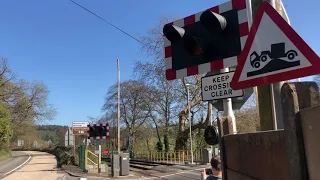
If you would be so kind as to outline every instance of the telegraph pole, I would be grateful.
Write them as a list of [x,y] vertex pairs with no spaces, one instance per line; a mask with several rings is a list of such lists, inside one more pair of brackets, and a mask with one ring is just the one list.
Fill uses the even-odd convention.
[[118,82],[118,108],[117,112],[118,110],[117,115],[118,115],[117,120],[117,134],[118,132],[117,137],[117,150],[119,154],[120,152],[120,61],[121,60],[117,59],[117,66]]

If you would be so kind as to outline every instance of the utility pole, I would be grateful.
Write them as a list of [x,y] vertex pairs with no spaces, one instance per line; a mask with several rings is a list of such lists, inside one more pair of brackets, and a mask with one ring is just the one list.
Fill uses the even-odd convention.
[[[226,98],[228,99],[223,99],[223,105],[224,109],[223,116],[227,116],[231,117],[232,121],[233,129],[233,134],[237,134],[236,122],[234,113],[232,107],[232,99],[230,98]],[[225,69],[221,69],[221,73],[225,73],[229,72],[229,68],[223,68]]]
[[[279,82],[279,83],[270,84],[258,86],[256,94],[258,95],[258,101],[260,120],[260,130],[263,131],[277,129],[282,129],[283,127],[282,117],[281,104],[280,93],[283,82]],[[257,11],[260,5],[263,1],[264,0],[251,0],[252,12],[252,17],[253,18],[249,18],[249,22],[252,19],[252,21],[248,23],[250,24],[250,27],[251,26],[254,19]],[[265,1],[270,3],[277,11],[281,13],[282,11],[281,4],[281,0],[265,0]]]
[[186,84],[187,88],[187,95],[188,111],[189,123],[189,127],[190,143],[190,152],[191,160],[191,164],[193,164],[193,149],[192,134],[192,129],[191,120],[190,113],[191,115],[190,110],[191,110],[189,98],[189,88],[190,84]]
[[118,110],[117,115],[118,113],[117,122],[117,134],[118,132],[117,137],[117,150],[120,155],[120,61],[121,60],[117,59],[117,70],[118,74],[117,72],[118,76],[118,108],[117,112]]

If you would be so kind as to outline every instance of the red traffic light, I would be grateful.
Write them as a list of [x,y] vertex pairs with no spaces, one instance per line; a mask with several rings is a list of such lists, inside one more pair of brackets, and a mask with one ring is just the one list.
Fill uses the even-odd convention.
[[221,15],[210,11],[211,10],[206,10],[208,11],[203,12],[200,17],[200,21],[201,23],[209,32],[214,33],[219,33],[223,31],[226,27],[227,25],[227,21],[224,16]]

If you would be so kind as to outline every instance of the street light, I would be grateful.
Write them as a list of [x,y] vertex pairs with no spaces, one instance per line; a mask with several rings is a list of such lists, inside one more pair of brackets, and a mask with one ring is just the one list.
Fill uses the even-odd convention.
[[189,88],[190,84],[186,84],[187,90],[187,95],[188,111],[189,123],[189,127],[190,143],[190,150],[191,160],[191,164],[193,164],[193,150],[192,137],[192,133],[191,126],[192,128],[191,124],[190,109],[189,93]]

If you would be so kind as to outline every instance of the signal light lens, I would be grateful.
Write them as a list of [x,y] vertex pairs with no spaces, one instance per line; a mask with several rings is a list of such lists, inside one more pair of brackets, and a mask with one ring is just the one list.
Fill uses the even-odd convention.
[[223,31],[226,27],[227,26],[227,22],[225,18],[219,14],[210,11],[210,10],[206,10],[208,11],[203,12],[200,17],[200,21],[201,23],[209,32],[214,33],[219,33]]
[[166,38],[173,44],[177,44],[180,41],[182,41],[182,45],[187,52],[192,55],[198,55],[202,54],[203,51],[201,46],[197,40],[196,37],[186,34],[186,31],[182,28],[172,25],[165,25],[163,29],[163,33]]
[[172,25],[165,25],[163,28],[163,33],[166,38],[172,43],[176,43],[180,40],[182,39],[182,38],[185,34],[185,30],[182,28]]
[[187,36],[184,38],[184,42],[183,42],[185,50],[190,54],[193,55],[201,55],[203,51],[202,50],[202,49],[201,45],[197,42],[196,38],[192,36]]

